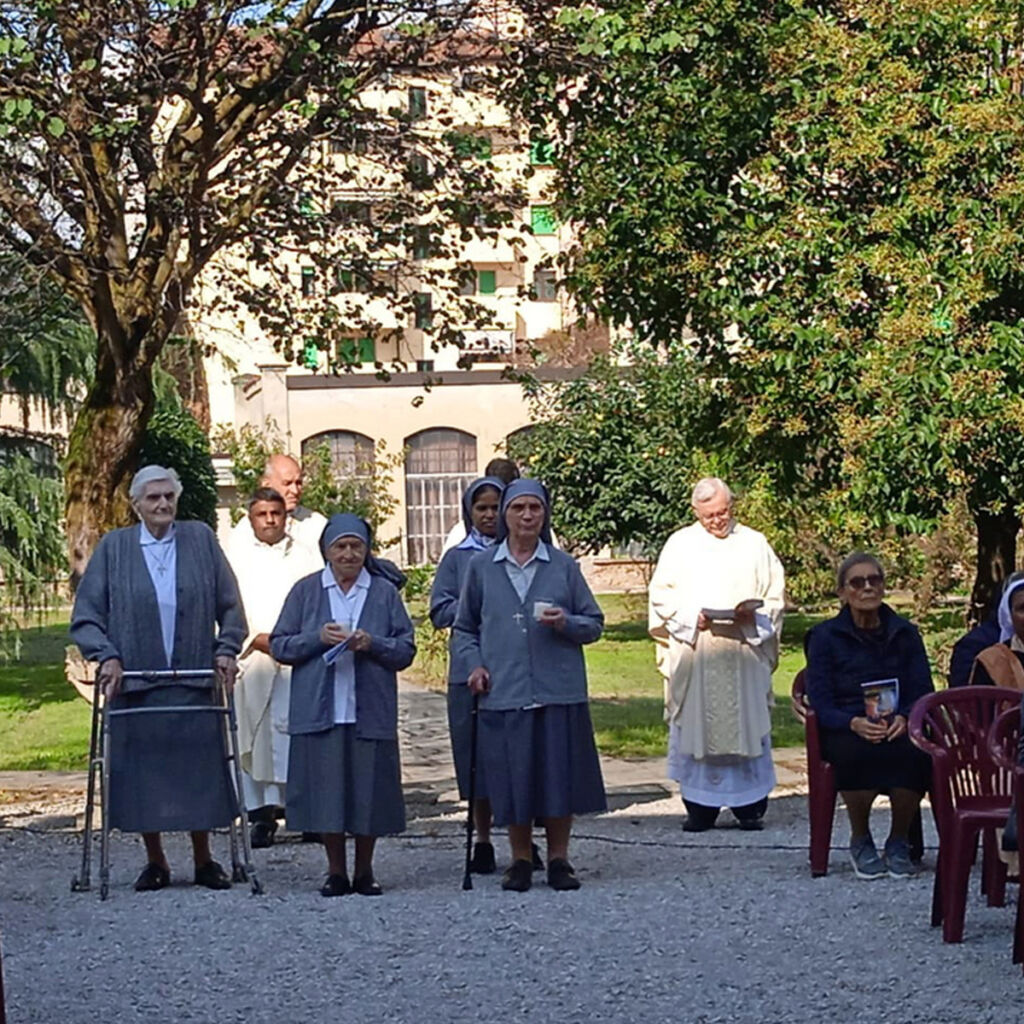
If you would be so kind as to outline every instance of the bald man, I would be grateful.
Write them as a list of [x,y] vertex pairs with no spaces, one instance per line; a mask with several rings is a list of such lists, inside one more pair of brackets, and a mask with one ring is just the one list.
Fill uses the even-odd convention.
[[[306,549],[314,555],[320,565],[323,561],[319,547],[320,536],[326,523],[324,516],[301,505],[300,501],[303,489],[303,473],[299,462],[288,454],[273,454],[267,461],[260,483],[260,488],[270,488],[282,496],[285,502],[287,520],[286,531],[292,542]],[[237,541],[240,550],[247,550],[253,542],[253,529],[247,516],[238,522],[233,529],[229,547],[233,550]]]

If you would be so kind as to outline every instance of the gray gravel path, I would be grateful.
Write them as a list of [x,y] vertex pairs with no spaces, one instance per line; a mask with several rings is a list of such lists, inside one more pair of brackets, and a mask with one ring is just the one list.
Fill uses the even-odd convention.
[[[973,891],[963,945],[947,946],[928,924],[932,873],[911,881],[856,882],[840,850],[848,835],[838,813],[831,876],[812,881],[806,868],[806,801],[798,795],[772,800],[765,832],[741,833],[723,813],[723,827],[702,835],[682,834],[679,801],[657,786],[619,787],[608,814],[578,822],[572,856],[585,887],[578,893],[553,893],[542,880],[526,895],[503,893],[497,876],[477,878],[474,892],[461,892],[461,819],[443,775],[426,755],[406,790],[412,798],[409,833],[381,842],[376,867],[386,895],[325,900],[316,894],[324,869],[321,849],[289,840],[257,854],[267,895],[252,898],[244,885],[218,894],[189,886],[187,841],[168,838],[175,885],[159,894],[135,894],[130,885],[144,858],[137,838],[114,836],[112,897],[68,892],[81,848],[75,831],[0,827],[0,911],[10,1024],[128,1024],[331,1021],[365,1024],[438,1021],[675,1022],[933,1021],[937,1024],[1015,1020],[1024,978],[1010,963],[1013,906],[988,909]],[[225,837],[216,837],[215,852],[227,860]],[[421,729],[436,742],[435,730],[425,716]],[[884,810],[875,830],[884,835]]]

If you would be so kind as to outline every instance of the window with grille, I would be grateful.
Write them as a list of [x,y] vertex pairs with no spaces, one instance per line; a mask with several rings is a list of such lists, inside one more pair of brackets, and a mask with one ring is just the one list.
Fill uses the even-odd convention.
[[407,558],[410,565],[438,561],[444,540],[452,526],[461,519],[461,495],[477,474],[477,444],[474,435],[450,428],[437,428],[424,431],[407,438],[405,442],[408,452],[405,463],[406,517]]
[[535,301],[552,302],[557,300],[557,291],[555,271],[548,269],[539,269],[534,272],[531,298]]
[[318,433],[303,440],[301,447],[302,455],[304,459],[312,455],[317,449],[326,444],[330,451],[332,472],[338,483],[354,479],[369,481],[373,474],[375,454],[374,440],[358,432],[342,430],[332,430]]
[[314,267],[301,267],[301,280],[300,289],[302,297],[311,297],[314,293],[316,272]]

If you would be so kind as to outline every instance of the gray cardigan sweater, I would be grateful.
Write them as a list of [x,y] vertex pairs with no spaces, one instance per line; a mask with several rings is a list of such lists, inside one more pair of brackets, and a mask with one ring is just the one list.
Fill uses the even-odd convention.
[[[140,545],[140,527],[136,525],[107,533],[94,551],[76,593],[70,632],[85,658],[100,662],[118,657],[125,670],[154,669],[213,668],[216,655],[237,655],[248,630],[235,578],[212,530],[202,522],[184,521],[175,523],[177,612],[172,660],[167,663],[156,596]],[[126,680],[126,691],[147,685]],[[196,684],[211,685],[209,679]]]
[[[289,723],[290,734],[316,733],[334,727],[334,668],[324,663],[321,656],[330,648],[319,639],[322,625],[333,620],[327,591],[322,584],[320,571],[300,579],[289,593],[270,638],[271,653],[278,661],[292,666]],[[373,575],[358,625],[373,638],[369,652],[355,652],[356,734],[359,738],[392,740],[397,737],[397,672],[409,666],[415,656],[414,629],[396,588],[381,576]]]
[[[467,568],[454,626],[457,657],[469,670],[482,665],[490,672],[490,691],[480,698],[480,707],[489,710],[513,710],[536,704],[570,704],[587,702],[586,668],[581,646],[599,639],[604,625],[603,615],[573,558],[563,552],[549,547],[550,562],[538,561],[538,568],[525,598],[522,602],[507,575],[504,562],[495,562],[493,549],[475,554]],[[534,600],[551,601],[565,611],[568,620],[562,632],[537,623],[532,615]]]

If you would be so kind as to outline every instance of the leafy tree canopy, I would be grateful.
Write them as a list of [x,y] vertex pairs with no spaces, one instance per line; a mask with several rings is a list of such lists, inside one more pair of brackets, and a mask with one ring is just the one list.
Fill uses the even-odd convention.
[[1001,0],[804,3],[614,0],[561,13],[520,82],[522,105],[555,134],[562,214],[580,225],[579,245],[565,259],[566,282],[587,304],[657,344],[687,335],[725,389],[730,410],[721,435],[764,469],[783,495],[847,493],[878,527],[931,530],[955,500],[965,500],[979,530],[977,605],[984,605],[1012,561],[1024,491],[1024,334],[1022,330],[1024,231],[1024,127],[1021,7]]

